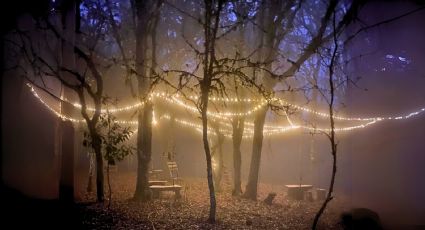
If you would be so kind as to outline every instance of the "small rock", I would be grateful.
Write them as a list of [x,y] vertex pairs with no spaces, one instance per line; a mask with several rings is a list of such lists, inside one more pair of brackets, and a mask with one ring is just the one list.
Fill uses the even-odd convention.
[[272,193],[274,192],[270,193],[269,193],[267,197],[264,201],[266,204],[271,205],[272,205],[273,200],[276,196],[276,193]]
[[246,220],[246,224],[247,226],[251,226],[252,224],[252,220],[248,218]]

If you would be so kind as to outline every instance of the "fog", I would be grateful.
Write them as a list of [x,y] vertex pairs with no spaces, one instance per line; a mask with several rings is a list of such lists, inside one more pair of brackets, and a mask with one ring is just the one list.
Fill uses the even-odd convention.
[[[363,128],[337,133],[338,155],[335,196],[348,200],[351,207],[365,207],[377,211],[384,223],[425,225],[425,116],[421,114],[408,119],[386,120]],[[349,117],[383,117],[404,115],[425,107],[425,14],[423,10],[409,16],[384,24],[360,34],[344,47],[345,55],[351,57],[347,71],[355,79],[355,84],[349,84],[342,96],[338,98],[337,114]],[[2,78],[2,174],[5,184],[32,197],[55,200],[59,195],[60,162],[61,156],[55,143],[57,136],[56,123],[58,119],[31,92],[17,73],[12,71]],[[329,141],[325,135],[300,129],[263,138],[259,183],[275,185],[296,184],[311,184],[315,187],[328,189],[331,172],[332,161]],[[172,111],[176,117],[183,118],[197,124],[201,122],[200,117],[177,106],[158,103],[154,107],[159,122],[153,128],[152,157],[151,164],[153,168],[167,170],[164,152],[175,150],[180,175],[185,178],[207,178],[206,163],[201,132],[178,124],[170,125],[171,121],[160,118],[168,111]],[[416,5],[406,2],[385,3],[378,2],[366,5],[359,16],[361,23],[371,25],[413,9]],[[75,181],[76,191],[87,185],[83,183],[88,173],[88,149],[82,146],[82,127],[75,126]],[[124,104],[134,101],[128,89],[115,85],[124,84],[124,80],[113,77],[122,71],[117,68],[108,75],[105,88],[109,96],[116,97]],[[241,145],[242,159],[242,190],[248,179],[252,148],[252,138],[244,138]],[[223,149],[225,172],[228,176],[228,183],[232,184],[233,172],[232,142],[230,137],[225,137]],[[137,167],[135,154],[118,163],[123,171],[135,172]],[[287,125],[285,118],[269,111],[266,118],[266,125]],[[293,104],[309,105],[301,94],[293,96]],[[39,92],[48,104],[59,105],[45,93]],[[319,111],[328,111],[323,99],[316,104]],[[324,119],[319,121],[321,127],[327,127],[329,121]],[[297,113],[307,120],[314,119],[307,114]],[[138,116],[130,113],[125,118],[134,120]],[[130,142],[135,147],[137,135],[133,135]],[[361,26],[357,24],[348,29],[354,31]],[[167,39],[160,37],[159,43],[168,43]],[[216,136],[210,135],[210,142],[214,144]]]

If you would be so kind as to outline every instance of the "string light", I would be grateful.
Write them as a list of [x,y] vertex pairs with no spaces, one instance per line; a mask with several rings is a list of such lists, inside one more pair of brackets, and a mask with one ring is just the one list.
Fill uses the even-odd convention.
[[[183,126],[193,128],[201,132],[202,133],[203,128],[202,124],[196,124],[196,123],[185,120],[184,119],[174,118],[174,121]],[[230,135],[231,137],[231,131],[229,130],[223,129],[219,129],[219,132],[225,135]],[[213,128],[209,127],[207,127],[207,130],[210,135],[210,133],[214,135],[215,135],[215,131]],[[162,116],[162,117],[168,120],[171,120],[171,116],[167,114],[166,114]]]
[[[32,92],[33,96],[37,98],[41,103],[58,117],[62,119],[62,120],[66,120],[70,121],[74,123],[83,123],[86,121],[83,119],[76,119],[65,115],[57,111],[48,104],[43,100],[32,86],[29,83],[25,84],[29,87],[31,92]],[[139,123],[136,121],[131,121],[117,120],[116,122],[120,124],[132,125],[136,125]]]
[[[355,117],[349,117],[335,116],[334,114],[333,118],[337,120],[350,121],[375,121],[388,120],[397,119],[395,120],[402,119],[407,119],[413,116],[417,115],[422,112],[425,111],[425,108],[422,108],[419,110],[411,113],[405,116],[399,116],[394,118],[390,116],[391,117],[369,117],[365,118]],[[319,116],[327,118],[331,117],[328,113],[320,112],[304,107],[294,104],[290,103],[279,98],[275,98],[275,100],[279,101],[281,104],[292,107],[296,109],[304,111]]]
[[[238,113],[232,112],[215,112],[207,111],[207,115],[218,118],[226,117],[243,116],[247,116],[254,113],[256,111],[267,104],[267,103],[268,102],[264,101],[259,104],[255,106],[251,109],[246,112],[236,112]],[[180,100],[176,97],[173,97],[169,98],[162,98],[165,100],[169,102],[174,103],[182,107],[192,111],[195,112],[199,112],[198,108],[194,106],[189,105]]]
[[30,89],[33,95],[45,106],[58,117],[62,119],[63,120],[67,120],[75,123],[84,122],[84,119],[75,119],[62,114],[61,113],[57,111],[45,102],[38,94],[32,86],[28,83],[27,82],[27,86],[31,88]]
[[[109,109],[109,112],[113,113],[120,112],[128,111],[136,109],[142,107],[144,103],[142,102],[137,102],[137,103],[127,106],[115,108]],[[69,101],[67,98],[63,98],[63,102],[64,101],[70,104],[76,108],[81,109],[82,107],[82,105],[78,103]],[[96,109],[88,106],[86,109],[88,111],[92,112],[96,111]],[[105,113],[108,111],[105,109],[101,109],[101,113]]]
[[[389,120],[396,120],[407,119],[416,116],[425,111],[425,107],[417,111],[413,112],[406,115],[394,117],[361,118],[344,118],[339,116],[340,120],[357,121],[368,121],[368,122],[360,125],[336,128],[334,129],[336,132],[349,131],[356,129],[364,128],[380,121]],[[288,115],[286,115],[288,121],[290,125],[288,126],[277,126],[265,125],[264,128],[263,135],[268,136],[275,135],[302,128],[308,130],[313,131],[330,132],[331,128],[319,128],[302,125],[298,125],[291,121]],[[45,106],[57,116],[63,120],[68,120],[75,123],[85,122],[85,119],[76,119],[62,114],[54,109],[41,98],[33,87],[28,82],[27,85],[30,89],[33,95]],[[169,102],[184,106],[186,108],[192,111],[198,111],[196,107],[186,105],[180,100],[175,98],[179,96],[166,97],[167,94],[154,95],[164,99]],[[202,125],[191,122],[181,119],[175,119],[176,122],[184,126],[193,128],[198,131],[202,132]],[[316,112],[306,108],[295,105],[290,105],[305,111],[311,112],[320,116],[329,117],[328,114]],[[254,131],[252,128],[246,129],[245,127],[243,138],[252,138]],[[117,120],[117,123],[128,125],[137,125],[139,121],[135,120],[131,121]],[[228,129],[218,129],[225,137],[232,137],[232,131]],[[264,100],[263,102],[253,108],[245,113],[253,113],[267,103]],[[207,114],[213,117],[222,119],[223,113],[216,113],[210,112]],[[152,125],[155,126],[158,122],[155,115],[155,112],[153,111]],[[215,136],[215,130],[209,127],[208,127],[207,131]],[[221,124],[227,127],[232,127],[231,124],[220,121]],[[228,116],[233,116],[236,114],[244,114],[242,113],[224,113]],[[165,115],[159,118],[171,119],[169,115]],[[254,124],[246,121],[246,125],[253,126]],[[335,120],[339,117],[334,116]],[[130,106],[122,108],[129,108]]]
[[[293,122],[286,113],[286,117],[291,127],[295,127],[302,128],[306,130],[317,132],[330,132],[331,130],[331,128],[320,128],[302,125],[298,125]],[[382,120],[375,120],[362,124],[354,126],[351,126],[339,128],[334,128],[334,131],[337,132],[349,131],[357,129],[364,128],[368,126],[376,123],[379,121],[384,121]]]
[[[145,104],[142,102],[138,102],[131,105],[110,109],[109,108],[109,112],[114,113],[119,112],[130,111],[141,107]],[[247,102],[251,103],[253,102],[260,101],[261,100],[253,99],[249,99],[227,98],[223,98],[211,97],[210,100],[213,101],[233,102],[237,103],[242,102]],[[171,97],[175,97],[177,98],[181,96],[177,94],[173,95],[164,93],[153,93],[149,95],[149,100],[152,100],[152,98],[159,98],[166,99]],[[62,100],[70,104],[76,108],[81,109],[82,105],[76,102],[72,102],[66,98]],[[241,116],[251,114],[249,113],[224,113],[224,116]],[[96,110],[94,107],[87,106],[86,110],[93,112]],[[189,96],[188,98],[191,99],[196,100],[200,97],[196,96]],[[105,109],[101,109],[102,114],[103,113],[107,112],[106,111]],[[221,113],[216,112],[219,114]]]
[[[64,115],[57,111],[45,102],[38,94],[32,86],[28,83],[27,82],[27,86],[30,87],[30,90],[35,97],[47,108],[57,116],[63,120],[67,120],[76,123],[85,122],[85,120],[83,119],[75,119]],[[174,119],[176,122],[184,126],[195,128],[197,130],[202,132],[202,125],[200,125],[181,119]],[[131,125],[137,125],[139,121],[131,121],[117,120],[116,122],[120,124]],[[159,123],[157,122],[154,110],[153,111],[152,125],[156,126]],[[220,128],[220,132],[226,132],[225,136],[228,137],[230,135],[227,130],[221,129]],[[216,134],[212,128],[208,128],[208,132],[210,133],[210,132],[214,135]],[[165,115],[160,118],[164,118],[170,120],[170,116],[169,115]],[[137,128],[130,136],[138,132]]]
[[[208,115],[218,118],[240,116],[247,116],[252,114],[263,106],[267,104],[267,100],[252,99],[250,98],[240,99],[236,97],[231,98],[217,97],[210,97],[209,99],[212,101],[237,102],[235,103],[244,102],[256,102],[260,101],[260,103],[254,106],[254,108],[249,110],[246,112],[212,112],[208,111]],[[334,116],[333,118],[337,120],[350,121],[368,121],[368,122],[376,120],[378,121],[385,120],[392,120],[407,119],[413,116],[417,115],[421,112],[425,111],[425,108],[421,108],[419,111],[413,112],[409,114],[404,116],[392,117],[368,117],[364,118],[356,117],[352,117]],[[198,112],[198,110],[195,106],[191,106],[178,99],[178,98],[182,97],[178,94],[173,95],[162,92],[160,93],[151,93],[149,97],[150,101],[154,97],[164,99],[165,101],[179,105],[194,112]],[[306,107],[300,106],[286,101],[280,98],[274,97],[269,101],[276,101],[282,105],[288,106],[305,112],[311,113],[320,117],[329,118],[330,116],[328,113],[315,111]],[[114,109],[109,109],[109,112],[115,113],[116,112],[128,111],[142,107],[144,103],[138,101],[137,103],[123,107],[119,107]],[[81,109],[81,104],[74,102],[69,101],[67,98],[63,98],[63,100],[77,108]],[[195,100],[200,98],[197,96],[189,96],[189,98]],[[91,107],[87,107],[87,110],[94,112],[95,108]],[[30,88],[35,91],[33,87],[28,83],[27,84]],[[100,112],[104,113],[107,111],[103,108]]]
[[[251,109],[245,112],[212,112],[208,111],[208,115],[218,118],[240,116],[248,116],[252,114],[259,109],[267,104],[267,100],[249,99],[229,98],[211,97],[210,100],[215,101],[238,102],[256,102],[260,101],[260,103],[256,105]],[[348,117],[338,116],[334,115],[334,119],[338,120],[347,121],[366,121],[368,122],[376,120],[378,121],[385,120],[392,120],[407,119],[413,116],[417,115],[421,112],[425,111],[425,108],[421,108],[419,111],[413,112],[409,114],[404,116],[392,117],[368,117],[364,118],[358,117]],[[197,107],[188,105],[184,102],[178,99],[182,96],[177,95],[179,94],[174,95],[163,93],[152,93],[151,96],[153,97],[162,99],[166,101],[183,107],[193,112],[199,112]],[[280,98],[274,97],[269,101],[276,101],[282,105],[287,106],[325,118],[329,118],[330,116],[328,113],[315,111],[306,107],[300,106],[286,101]],[[132,110],[143,106],[143,102],[139,102],[132,105],[117,108],[108,110],[111,112],[119,112]],[[77,103],[73,103],[65,99],[70,104],[77,108],[81,108],[81,105]],[[198,100],[198,96],[189,96],[190,99]],[[95,111],[95,108],[89,107],[86,109],[89,111]],[[107,111],[102,109],[101,111],[105,112]]]

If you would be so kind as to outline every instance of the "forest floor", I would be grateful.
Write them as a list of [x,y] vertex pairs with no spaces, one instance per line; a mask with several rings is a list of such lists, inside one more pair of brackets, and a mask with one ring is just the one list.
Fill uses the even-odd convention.
[[[206,222],[209,211],[209,198],[206,180],[196,179],[183,179],[184,188],[181,199],[176,200],[173,193],[163,192],[160,198],[144,203],[133,201],[131,198],[135,189],[135,173],[112,173],[111,177],[112,191],[112,201],[109,208],[109,201],[102,203],[95,203],[95,193],[82,192],[82,200],[79,204],[81,210],[82,227],[90,229],[310,229],[315,215],[323,201],[295,201],[286,199],[286,189],[282,186],[275,186],[264,184],[259,184],[258,202],[232,196],[230,185],[224,183],[223,188],[217,194],[217,224],[210,224]],[[336,197],[330,204],[321,219],[318,229],[341,229],[339,222],[341,213],[348,207],[346,202]],[[272,205],[266,205],[263,201],[271,191],[277,194]],[[106,190],[106,197],[108,197],[108,190]]]

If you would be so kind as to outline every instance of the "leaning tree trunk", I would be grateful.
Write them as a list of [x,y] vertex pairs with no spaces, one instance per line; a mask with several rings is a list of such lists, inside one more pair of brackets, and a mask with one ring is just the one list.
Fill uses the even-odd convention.
[[257,189],[259,173],[261,157],[263,137],[263,131],[265,119],[268,107],[264,106],[258,111],[255,117],[254,122],[254,134],[252,146],[252,153],[250,169],[248,183],[246,186],[246,190],[243,197],[250,199],[255,200],[257,199]]
[[242,163],[240,146],[241,146],[242,139],[244,127],[244,118],[243,118],[238,117],[233,119],[232,124],[233,131],[232,135],[233,149],[233,156],[234,178],[234,183],[233,188],[232,195],[237,196],[241,195],[242,194],[241,183],[241,167]]

